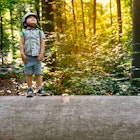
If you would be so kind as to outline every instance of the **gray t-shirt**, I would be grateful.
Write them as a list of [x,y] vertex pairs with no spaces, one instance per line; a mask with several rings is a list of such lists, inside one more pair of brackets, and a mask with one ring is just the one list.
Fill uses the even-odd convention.
[[21,33],[22,38],[24,35],[25,39],[24,46],[24,51],[25,55],[36,56],[38,56],[40,52],[40,41],[41,37],[43,39],[45,39],[45,36],[43,31],[37,28],[26,28],[28,29],[24,29]]

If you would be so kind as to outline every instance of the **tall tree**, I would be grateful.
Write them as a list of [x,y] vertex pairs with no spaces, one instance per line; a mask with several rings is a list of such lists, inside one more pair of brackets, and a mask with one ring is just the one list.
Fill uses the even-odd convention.
[[13,22],[13,9],[10,9],[10,20],[11,24],[10,22],[11,26],[11,29],[12,41],[14,37],[14,33]]
[[121,5],[120,0],[117,0],[117,9],[118,23],[118,27],[119,39],[119,41],[122,36],[122,22],[121,9]]
[[54,0],[42,0],[42,27],[45,33],[48,32],[54,32],[54,20],[53,9],[53,5],[52,7],[53,3]]
[[[1,30],[0,35],[0,52],[2,55],[3,56],[3,22],[2,11],[0,7],[0,32]],[[3,57],[2,58],[2,65],[4,62]]]
[[39,5],[40,1],[41,0],[35,0],[35,8],[37,15],[37,16],[40,22],[40,3]]
[[110,0],[110,21],[111,27],[113,23],[112,14],[112,0]]
[[72,0],[72,7],[73,19],[74,23],[75,35],[77,34],[76,19],[75,10],[74,0]]
[[84,13],[83,0],[81,0],[81,4],[82,12],[82,18],[83,30],[84,38],[86,36],[85,25],[84,17]]
[[[50,51],[50,49],[54,46],[53,42],[54,44],[54,36],[52,37],[49,35],[53,35],[54,29],[54,15],[53,11],[54,13],[53,7],[55,0],[42,0],[42,26],[43,30],[47,36],[47,40],[48,39],[46,43],[47,45],[47,49],[49,49],[45,51]],[[49,70],[54,72],[55,71],[56,63],[56,54],[57,53],[53,52],[51,57],[49,59],[49,63],[47,59],[46,58],[44,62],[48,63],[47,64],[47,66],[51,67],[51,70]]]
[[96,34],[96,0],[93,0],[93,33]]
[[54,6],[54,10],[56,15],[56,20],[55,20],[57,27],[57,31],[62,32],[63,32],[63,27],[62,22],[63,24],[62,20],[63,22],[62,15],[62,10],[64,2],[63,4],[62,1],[57,2]]
[[131,72],[132,80],[132,85],[134,85],[140,88],[140,22],[139,18],[140,12],[140,0],[133,0],[133,53],[132,57],[133,55],[132,66],[132,74]]

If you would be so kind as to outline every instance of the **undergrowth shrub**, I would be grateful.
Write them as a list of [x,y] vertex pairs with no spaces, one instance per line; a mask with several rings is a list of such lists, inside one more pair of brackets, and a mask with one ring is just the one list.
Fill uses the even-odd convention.
[[137,87],[131,87],[130,72],[130,66],[131,62],[130,55],[130,49],[131,45],[129,41],[126,43],[117,41],[111,36],[105,40],[98,36],[92,37],[91,36],[80,40],[80,36],[75,40],[65,35],[63,39],[62,37],[56,44],[55,50],[56,52],[56,71],[52,72],[48,71],[47,73],[44,73],[44,81],[46,90],[51,91],[56,95],[60,95],[64,93],[67,93],[71,95],[133,95],[138,93]]

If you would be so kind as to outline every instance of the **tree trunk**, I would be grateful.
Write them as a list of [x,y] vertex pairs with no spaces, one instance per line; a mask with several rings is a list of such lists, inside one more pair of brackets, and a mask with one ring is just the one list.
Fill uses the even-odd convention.
[[67,22],[67,13],[65,9],[66,9],[66,0],[64,0],[64,26],[66,26]]
[[54,32],[54,15],[52,14],[53,12],[52,4],[53,0],[42,0],[42,23],[43,21],[42,26],[43,30],[45,33],[48,32]]
[[[45,51],[49,51],[54,45],[54,39],[55,41],[54,32],[54,21],[53,6],[53,1],[55,0],[42,0],[42,26],[43,30],[47,37],[47,42],[46,40],[47,49],[49,49]],[[52,56],[49,58],[49,63],[47,65],[47,66],[52,68],[49,70],[53,72],[55,71],[56,63],[56,52],[54,52],[56,51],[52,52]],[[48,63],[47,56],[45,56],[46,59],[43,61],[47,63],[47,61]]]
[[132,85],[136,86],[140,88],[140,22],[139,18],[140,12],[140,0],[133,0],[133,53],[132,58],[133,56],[132,63],[132,74],[131,72],[132,80]]
[[111,27],[113,23],[112,16],[112,0],[110,0],[110,21]]
[[76,36],[77,34],[76,21],[75,11],[74,0],[72,0],[72,10],[74,23],[75,33]]
[[40,0],[35,0],[35,7],[37,15],[37,16],[40,22],[40,4],[39,6]]
[[121,10],[121,5],[120,0],[117,0],[117,8],[118,22],[118,26],[119,40],[120,40],[122,36],[122,23]]
[[85,31],[85,27],[84,14],[83,1],[84,0],[81,0],[81,4],[82,12],[82,18],[83,28],[83,32],[85,38],[86,35]]
[[13,22],[13,13],[11,8],[10,11],[10,19],[11,31],[12,41],[14,37],[13,25],[12,20]]
[[57,31],[62,33],[63,32],[63,28],[62,21],[63,21],[62,18],[62,14],[60,9],[62,8],[62,4],[59,2],[55,4],[55,9],[56,19]]
[[93,32],[95,36],[96,33],[96,0],[93,0]]
[[2,12],[0,8],[0,31],[1,29],[0,38],[0,52],[2,56],[2,66],[4,64],[3,55],[3,23]]

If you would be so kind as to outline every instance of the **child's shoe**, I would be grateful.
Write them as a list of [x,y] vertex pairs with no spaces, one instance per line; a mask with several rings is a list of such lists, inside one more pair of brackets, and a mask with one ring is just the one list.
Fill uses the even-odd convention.
[[39,96],[46,96],[45,91],[41,88],[40,88],[37,93]]
[[34,89],[30,88],[27,90],[27,96],[25,97],[33,97],[33,90]]

